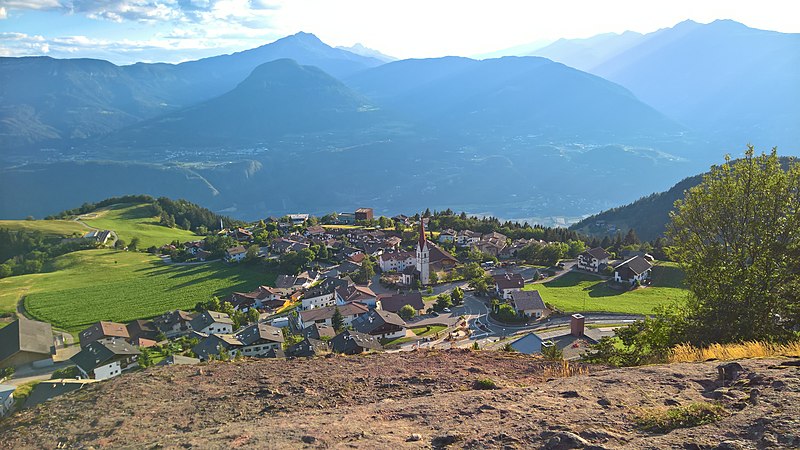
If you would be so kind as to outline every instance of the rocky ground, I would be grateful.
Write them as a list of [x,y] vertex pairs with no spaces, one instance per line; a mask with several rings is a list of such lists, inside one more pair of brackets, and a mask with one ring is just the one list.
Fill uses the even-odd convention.
[[[800,359],[739,360],[744,370],[727,387],[718,381],[717,362],[652,366],[628,369],[589,368],[589,373],[565,378],[554,376],[559,366],[528,356],[498,352],[453,350],[285,361],[265,360],[153,368],[103,382],[0,421],[0,448],[365,448],[463,448],[472,449],[665,448],[698,449],[800,448]],[[724,417],[716,422],[661,434],[644,432],[637,426],[636,417],[644,411],[655,411],[699,401],[719,402],[725,409]],[[481,391],[475,383],[490,378],[500,388]]]

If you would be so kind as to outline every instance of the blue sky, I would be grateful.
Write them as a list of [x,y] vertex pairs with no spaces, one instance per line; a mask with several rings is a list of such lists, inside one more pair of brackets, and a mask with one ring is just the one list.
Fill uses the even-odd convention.
[[689,19],[705,23],[718,19],[733,19],[755,28],[800,33],[797,1],[685,0],[661,1],[622,0],[599,1],[595,0],[528,1],[505,0],[483,1],[455,0],[152,0],[0,0],[0,56],[48,55],[55,57],[90,57],[107,59],[118,64],[146,61],[177,62],[257,47],[298,31],[314,33],[328,44],[349,46],[358,42],[399,58],[453,55],[472,56],[529,43],[543,44],[561,38],[583,38],[606,32],[636,31],[646,33]]

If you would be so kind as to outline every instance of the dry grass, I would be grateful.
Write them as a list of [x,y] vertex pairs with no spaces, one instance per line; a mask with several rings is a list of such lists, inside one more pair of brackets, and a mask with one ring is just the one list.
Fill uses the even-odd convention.
[[543,375],[543,379],[562,378],[570,377],[578,375],[589,375],[589,370],[588,366],[570,364],[570,362],[566,360],[562,360],[560,363],[544,368]]
[[753,358],[776,357],[800,357],[800,341],[786,344],[776,344],[761,342],[747,342],[739,344],[714,344],[708,347],[702,348],[695,347],[688,344],[680,344],[673,349],[669,358],[669,362],[673,363],[682,362],[699,362],[711,360],[729,360]]
[[688,428],[702,425],[714,422],[722,418],[726,413],[722,406],[714,403],[704,402],[695,402],[688,405],[668,408],[664,407],[650,408],[645,408],[637,411],[634,419],[638,427],[645,431],[656,433],[666,433],[678,428]]

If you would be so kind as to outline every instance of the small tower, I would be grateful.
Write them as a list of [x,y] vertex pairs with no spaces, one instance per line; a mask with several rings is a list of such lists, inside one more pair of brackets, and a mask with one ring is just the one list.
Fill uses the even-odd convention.
[[416,267],[419,273],[421,284],[426,285],[430,283],[430,254],[429,247],[427,243],[423,217],[420,217],[419,236],[418,245],[416,251]]

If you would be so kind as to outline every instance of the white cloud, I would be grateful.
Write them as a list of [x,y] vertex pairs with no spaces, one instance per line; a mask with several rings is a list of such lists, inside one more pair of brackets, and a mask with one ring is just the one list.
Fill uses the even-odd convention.
[[5,7],[0,6],[0,20],[8,18],[7,17],[7,11]]

